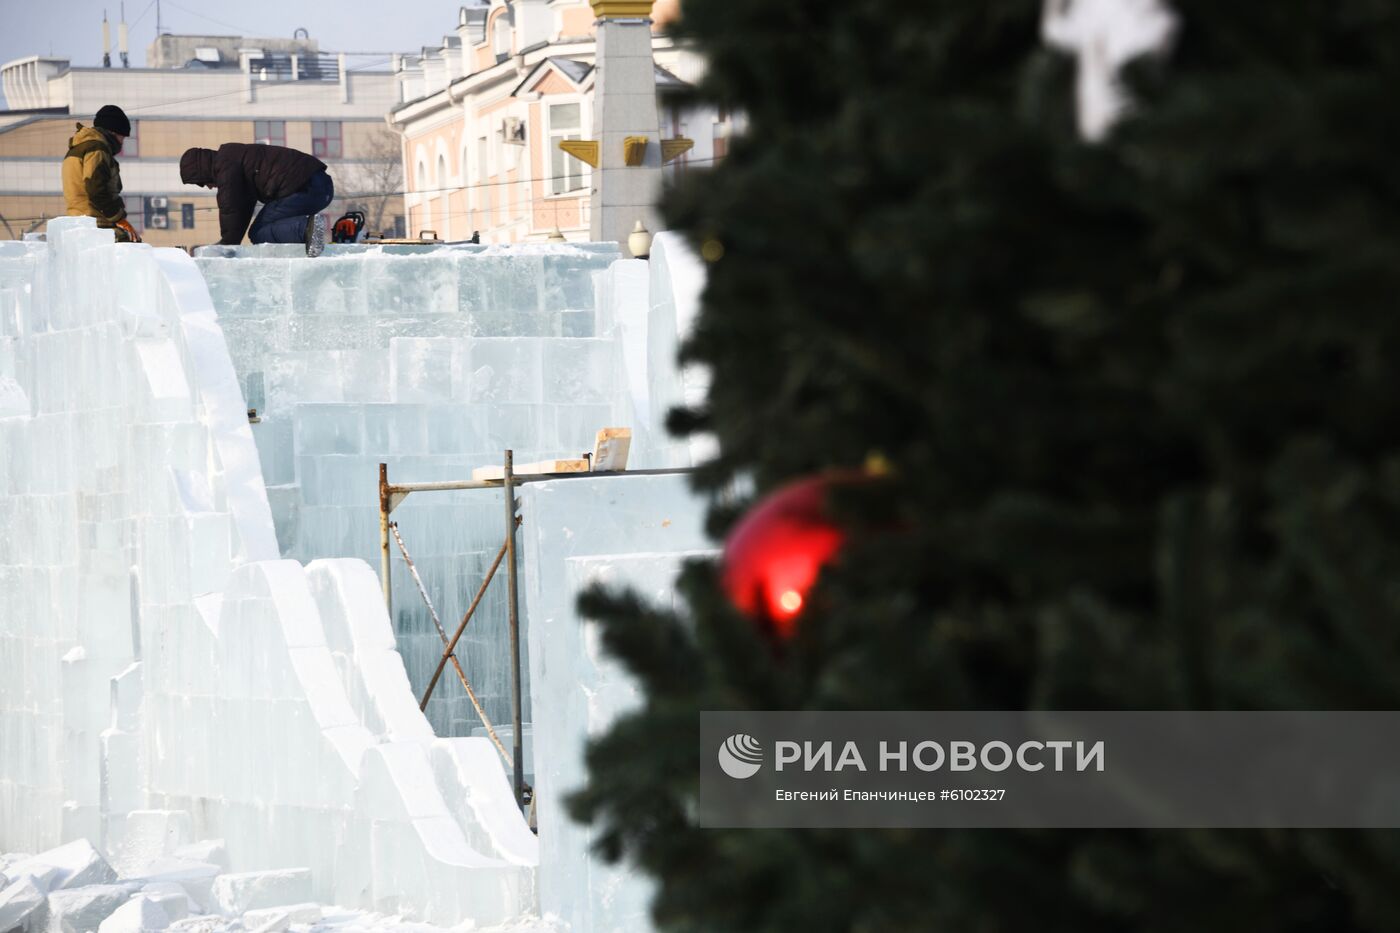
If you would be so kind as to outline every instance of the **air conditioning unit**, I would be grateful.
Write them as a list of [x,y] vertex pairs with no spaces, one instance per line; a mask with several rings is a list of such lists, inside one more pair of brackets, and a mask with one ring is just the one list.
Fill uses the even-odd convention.
[[516,117],[507,117],[503,119],[501,129],[503,140],[506,144],[519,145],[526,145],[526,129],[524,121]]
[[157,196],[149,199],[151,208],[155,210],[167,210],[169,205],[168,197]]
[[147,218],[147,226],[153,229],[169,229],[169,219],[167,215],[163,214],[155,214]]

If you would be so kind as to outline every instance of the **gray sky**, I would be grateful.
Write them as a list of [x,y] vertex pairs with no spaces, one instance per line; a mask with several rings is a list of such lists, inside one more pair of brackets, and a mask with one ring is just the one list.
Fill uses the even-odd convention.
[[[162,28],[172,33],[291,37],[296,27],[305,27],[325,51],[409,52],[440,43],[442,36],[455,30],[461,0],[174,0],[160,0]],[[101,23],[104,9],[112,23],[113,63],[118,61],[115,49],[121,0],[0,0],[0,63],[36,54],[70,59],[75,66],[96,66],[102,63]],[[156,34],[155,0],[124,0],[129,31],[130,63],[134,68],[145,65],[145,50]]]

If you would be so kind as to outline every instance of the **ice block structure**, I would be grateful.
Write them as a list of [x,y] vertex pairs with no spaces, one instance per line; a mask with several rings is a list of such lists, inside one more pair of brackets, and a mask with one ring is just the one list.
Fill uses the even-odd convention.
[[[386,463],[391,482],[427,482],[469,478],[474,467],[499,463],[509,447],[517,464],[584,454],[601,427],[628,426],[636,433],[631,466],[689,466],[692,445],[668,439],[660,426],[670,405],[696,398],[695,373],[676,373],[676,348],[695,311],[704,269],[677,237],[663,234],[653,264],[620,258],[611,244],[486,247],[332,247],[314,264],[283,247],[209,248],[198,256],[242,385],[260,420],[253,426],[283,556],[305,561],[328,557],[357,557],[379,566],[378,463]],[[450,632],[463,615],[504,538],[500,493],[475,491],[412,496],[392,515],[442,621]],[[510,724],[506,589],[495,584],[473,618],[457,654],[492,723]],[[392,547],[393,625],[414,691],[421,696],[441,654],[441,640],[395,543]],[[427,715],[438,735],[471,735],[482,723],[452,671],[436,687]],[[533,717],[527,688],[524,720]]]
[[534,784],[541,851],[540,904],[542,914],[561,917],[575,933],[648,930],[652,883],[629,865],[611,866],[592,851],[593,830],[570,821],[563,800],[583,783],[585,742],[639,701],[632,679],[602,649],[595,624],[578,616],[575,595],[590,584],[631,588],[655,605],[675,607],[674,580],[683,559],[713,556],[713,546],[703,533],[703,512],[683,475],[554,480],[521,488],[522,535],[531,676],[534,692],[534,735],[538,750]]
[[[566,821],[561,800],[581,779],[582,743],[636,698],[573,610],[576,592],[592,580],[629,584],[666,601],[678,560],[711,547],[700,532],[702,506],[680,477],[592,476],[521,488],[526,727],[544,852],[515,806],[501,760],[451,676],[425,717],[415,699],[441,649],[402,561],[395,560],[392,621],[367,558],[377,558],[377,463],[386,461],[396,482],[463,478],[512,447],[518,463],[584,452],[600,426],[634,427],[633,466],[686,466],[705,453],[705,442],[673,442],[660,429],[667,407],[699,398],[705,374],[675,371],[675,351],[696,311],[702,268],[678,239],[660,236],[650,264],[618,259],[612,247],[333,248],[313,263],[286,247],[214,248],[195,262],[180,251],[117,244],[85,218],[50,223],[47,242],[0,243],[0,518],[12,532],[0,540],[0,851],[41,851],[85,837],[151,895],[127,912],[180,908],[174,885],[207,909],[251,915],[266,898],[323,901],[448,924],[506,922],[542,909],[567,918],[575,930],[644,929],[648,889],[634,874],[596,862],[587,831]],[[501,540],[505,514],[497,491],[417,494],[394,513],[444,622],[454,624]],[[510,722],[504,586],[496,584],[459,653],[497,723]],[[41,882],[27,877],[7,897],[35,909]],[[93,905],[51,902],[49,909],[80,913]]]
[[282,560],[244,397],[204,280],[191,258],[177,250],[116,244],[88,218],[62,218],[48,224],[48,242],[0,243],[0,520],[9,531],[0,540],[0,851],[42,851],[81,837],[92,841],[131,874],[162,884],[210,881],[224,869],[191,859],[181,843],[222,837],[231,871],[296,884],[298,896],[445,923],[506,921],[536,911],[537,842],[513,803],[499,758],[485,739],[437,737],[416,707],[373,571],[359,560]]
[[[716,442],[711,435],[699,435],[683,439],[670,438],[664,427],[668,410],[678,406],[694,407],[704,403],[708,391],[710,375],[707,367],[694,363],[679,367],[676,353],[690,332],[699,313],[705,278],[703,262],[677,233],[663,232],[655,236],[650,255],[646,332],[648,411],[647,458],[651,466],[690,467],[712,458],[716,452]],[[627,317],[627,310],[620,310],[618,315]]]

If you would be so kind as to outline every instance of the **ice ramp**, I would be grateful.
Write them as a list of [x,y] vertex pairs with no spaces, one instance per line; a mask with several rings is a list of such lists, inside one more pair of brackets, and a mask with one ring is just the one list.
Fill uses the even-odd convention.
[[0,521],[15,531],[0,542],[0,850],[39,851],[84,836],[110,851],[124,848],[129,813],[159,809],[187,813],[194,838],[224,837],[233,871],[306,866],[318,900],[402,913],[436,923],[491,923],[534,911],[537,847],[516,810],[494,751],[482,740],[435,740],[412,699],[370,568],[356,561],[320,561],[308,567],[279,559],[271,515],[242,394],[202,276],[181,251],[115,244],[86,217],[51,221],[46,243],[0,244]]

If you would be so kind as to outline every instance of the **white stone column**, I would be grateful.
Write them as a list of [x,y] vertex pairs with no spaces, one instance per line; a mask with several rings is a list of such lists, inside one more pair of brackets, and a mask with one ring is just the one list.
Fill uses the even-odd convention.
[[[660,125],[657,104],[650,17],[650,3],[591,0],[598,16],[594,94],[593,137],[599,141],[599,167],[594,170],[590,236],[597,242],[618,242],[625,251],[627,238],[639,219],[653,232],[660,228],[660,219],[655,207],[661,182]],[[643,165],[627,166],[624,160],[624,140],[630,136],[645,136],[648,142]]]

